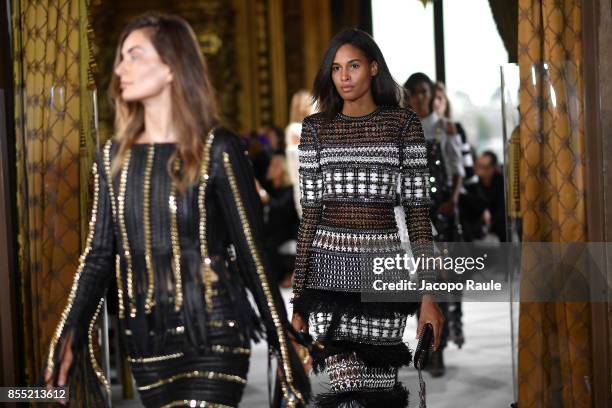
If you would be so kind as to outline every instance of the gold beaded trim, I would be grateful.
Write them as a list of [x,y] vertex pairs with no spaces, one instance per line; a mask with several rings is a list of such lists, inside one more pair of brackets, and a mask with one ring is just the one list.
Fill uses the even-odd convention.
[[237,347],[233,347],[221,345],[212,345],[211,348],[212,351],[218,353],[240,354],[249,355],[251,354],[251,350],[249,348]]
[[107,379],[103,373],[99,365],[95,356],[93,344],[93,332],[95,328],[95,324],[101,310],[105,298],[101,298],[99,302],[95,312],[90,322],[88,332],[88,349],[92,367],[98,379],[104,388],[109,395],[111,391],[110,385]]
[[232,320],[226,320],[228,321],[220,320],[212,320],[212,319],[207,321],[208,326],[216,328],[229,327],[231,328],[236,327],[236,321]]
[[[285,333],[281,325],[281,321],[273,299],[268,280],[256,246],[254,240],[246,213],[240,195],[237,184],[228,153],[223,153],[224,166],[229,179],[230,185],[239,214],[244,233],[248,244],[251,255],[256,266],[256,270],[271,313],[279,341],[281,352],[281,360],[286,380],[281,378],[281,385],[286,398],[290,404],[295,404],[294,395],[305,405],[305,400],[301,393],[293,387],[293,382],[292,371],[289,362],[290,360],[285,337]],[[291,388],[293,395],[288,394],[287,386]]]
[[121,274],[121,268],[120,261],[121,263],[120,255],[116,253],[116,258],[115,267],[117,286],[118,296],[119,314],[119,318],[122,319],[125,317],[125,309],[123,297],[123,284]]
[[[173,257],[172,261],[175,280],[175,311],[179,311],[181,309],[183,301],[182,294],[181,262],[181,255],[179,237],[177,222],[177,207],[176,188],[173,182],[171,189],[169,199],[169,205],[171,229],[171,241]],[[174,163],[174,170],[177,171],[179,164],[177,159]]]
[[162,406],[161,408],[184,407],[213,408],[234,408],[234,407],[218,403],[213,403],[205,401],[189,400],[183,400],[181,401],[174,401],[168,404]]
[[148,147],[143,186],[143,218],[144,230],[145,252],[145,263],[148,280],[147,296],[145,302],[145,313],[150,314],[154,305],[154,271],[152,261],[151,238],[150,200],[150,189],[151,175],[154,158],[155,149],[153,145],[149,145]]
[[[128,357],[127,361],[131,363],[145,364],[159,362],[183,357],[185,355],[181,352],[172,354],[157,356],[138,358],[134,358]],[[233,347],[222,345],[211,345],[211,351],[215,353],[230,354],[235,354],[250,355],[252,351],[248,348],[240,347]]]
[[202,264],[201,273],[204,286],[204,293],[205,305],[207,312],[212,313],[212,292],[213,272],[211,266],[211,260],[208,256],[207,245],[206,227],[207,223],[206,219],[205,196],[209,176],[208,172],[210,159],[210,153],[214,139],[214,134],[212,129],[208,134],[204,149],[201,167],[201,179],[199,189],[198,201],[200,221],[199,225],[200,245],[200,252],[202,259]]
[[131,363],[138,363],[142,364],[158,362],[183,357],[184,354],[182,352],[178,352],[173,354],[157,356],[149,357],[137,358],[133,358],[129,357],[128,356],[127,361]]
[[[116,203],[113,186],[113,182],[111,178],[111,152],[112,140],[108,140],[105,145],[103,158],[105,170],[108,179],[107,182],[111,205],[113,219],[117,225],[116,213],[117,215]],[[125,307],[123,299],[123,284],[121,275],[120,260],[120,255],[116,253],[116,278],[118,297],[118,315],[120,319],[125,319]]]
[[94,185],[94,193],[92,209],[85,249],[79,259],[79,263],[68,298],[67,304],[61,314],[60,321],[52,338],[50,343],[49,354],[47,360],[47,370],[54,371],[54,363],[53,359],[55,349],[60,338],[63,333],[65,323],[73,304],[76,294],[80,277],[85,265],[85,260],[91,249],[92,242],[97,219],[97,212],[100,184],[99,175],[96,163],[93,164]]
[[178,326],[174,328],[167,329],[167,332],[173,335],[179,335],[184,333],[185,331],[185,330],[184,326]]
[[118,211],[119,227],[122,237],[122,241],[124,252],[124,256],[127,266],[127,289],[130,317],[134,318],[136,315],[136,307],[134,295],[134,287],[132,266],[132,262],[126,225],[125,224],[125,203],[127,179],[131,157],[131,150],[128,150],[122,164],[122,168],[120,178],[120,182],[118,200]]
[[221,380],[233,382],[246,385],[247,380],[239,376],[211,371],[195,371],[181,373],[148,385],[143,386],[136,388],[140,391],[147,391],[182,379],[197,378],[204,378],[214,380]]

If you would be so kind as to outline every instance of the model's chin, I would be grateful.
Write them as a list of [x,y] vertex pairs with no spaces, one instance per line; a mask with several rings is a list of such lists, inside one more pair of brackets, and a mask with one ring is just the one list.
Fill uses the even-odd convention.
[[352,92],[349,93],[341,94],[341,98],[346,102],[352,102],[357,100],[360,97]]
[[141,95],[137,94],[126,89],[127,90],[123,90],[121,94],[122,98],[125,102],[139,102],[146,98]]
[[134,96],[130,91],[126,89],[122,89],[121,92],[121,97],[124,101],[128,102],[132,102],[136,100],[134,97]]

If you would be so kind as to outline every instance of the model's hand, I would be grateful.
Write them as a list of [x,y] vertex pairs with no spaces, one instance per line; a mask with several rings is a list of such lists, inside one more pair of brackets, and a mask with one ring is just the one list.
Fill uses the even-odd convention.
[[291,322],[294,329],[299,332],[304,332],[308,333],[308,323],[305,323],[302,318],[299,314],[294,312],[292,316],[292,322]]
[[491,225],[492,217],[492,216],[489,210],[487,209],[486,208],[482,214],[482,219],[485,224],[485,225],[489,226]]
[[269,196],[267,192],[256,179],[255,181],[256,189],[260,197],[261,202],[265,205],[268,204],[269,200]]
[[[309,375],[312,368],[312,358],[309,353],[307,348],[293,341],[294,346],[299,357],[306,374]],[[295,330],[299,332],[308,332],[308,324],[305,323],[299,314],[293,312],[292,321],[292,325]]]
[[445,319],[442,313],[437,305],[429,295],[424,295],[420,307],[420,315],[418,323],[416,338],[420,338],[424,325],[428,323],[432,324],[434,337],[433,342],[433,349],[434,351],[438,349],[441,339],[442,331]]
[[62,387],[66,386],[67,379],[68,373],[72,364],[73,360],[72,345],[72,338],[69,334],[62,342],[60,353],[61,358],[60,361],[60,367],[58,376],[57,380],[57,384],[54,384],[53,372],[50,370],[45,371],[45,381],[47,388],[49,388],[57,386]]

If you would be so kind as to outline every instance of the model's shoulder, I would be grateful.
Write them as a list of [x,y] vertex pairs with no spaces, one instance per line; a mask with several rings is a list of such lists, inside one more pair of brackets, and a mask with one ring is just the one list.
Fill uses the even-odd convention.
[[214,128],[209,135],[213,137],[212,146],[213,151],[217,152],[244,151],[245,150],[243,141],[240,136],[228,129],[220,126]]
[[210,131],[210,135],[214,137],[214,143],[219,143],[221,144],[226,143],[230,143],[240,138],[237,134],[230,130],[224,127],[220,126],[216,126]]
[[308,124],[316,128],[317,128],[323,125],[328,122],[329,122],[329,119],[321,112],[320,112],[308,116],[304,118],[303,124]]
[[414,110],[409,107],[398,107],[386,106],[381,108],[382,114],[390,119],[399,121],[401,123],[405,123],[412,118],[415,114]]

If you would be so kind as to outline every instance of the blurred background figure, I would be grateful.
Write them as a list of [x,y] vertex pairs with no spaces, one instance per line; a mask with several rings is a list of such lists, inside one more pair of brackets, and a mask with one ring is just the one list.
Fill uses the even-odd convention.
[[272,156],[276,154],[284,154],[284,134],[283,130],[275,126],[263,126],[254,131],[250,132],[248,138],[248,150],[254,170],[255,177],[260,184],[266,184],[268,165],[269,167]]
[[287,168],[285,156],[277,154],[272,157],[267,171],[265,188],[258,184],[258,190],[261,200],[264,205],[264,248],[268,255],[272,274],[284,289],[291,287],[291,281],[295,260],[295,249],[299,224],[299,219],[294,204],[293,189]]
[[[439,119],[447,121],[450,132],[460,137],[461,143],[461,153],[464,176],[459,191],[458,212],[459,218],[457,226],[460,230],[460,235],[454,239],[469,242],[484,235],[480,218],[484,209],[484,203],[476,191],[478,179],[474,171],[474,150],[468,141],[467,134],[462,124],[453,120],[451,104],[448,98],[445,84],[438,80],[434,86],[432,105],[432,111]],[[462,301],[448,303],[448,324],[449,328],[448,339],[454,341],[460,349],[465,341],[463,332],[462,311]]]
[[506,214],[504,194],[504,183],[503,174],[498,163],[497,155],[491,151],[485,151],[479,157],[476,163],[476,173],[479,179],[478,184],[478,189],[481,197],[484,203],[484,209],[482,213],[482,219],[489,232],[497,236],[500,242],[506,242]]
[[284,154],[285,146],[284,147],[285,140],[285,136],[284,131],[280,128],[272,125],[260,127],[257,132],[259,140],[260,140],[264,150],[269,156],[276,154]]
[[474,165],[473,148],[468,141],[467,135],[465,129],[460,122],[454,121],[452,114],[452,110],[445,84],[441,81],[437,81],[435,84],[435,88],[432,103],[432,111],[436,113],[439,118],[443,118],[450,122],[457,134],[461,137],[463,165],[465,172],[463,183],[464,185],[473,184],[477,181],[474,171]]
[[298,148],[302,127],[302,122],[305,117],[315,112],[312,96],[309,91],[303,89],[295,93],[291,99],[289,123],[285,130],[285,151],[287,162],[287,167],[293,190],[293,199],[298,216],[301,217],[300,195],[298,173]]
[[[436,103],[437,111],[433,108],[436,89],[434,82],[424,73],[418,72],[411,75],[405,83],[404,87],[408,93],[408,103],[420,118],[427,145],[427,151],[430,177],[432,206],[430,210],[430,215],[435,231],[434,238],[435,242],[455,242],[463,240],[459,211],[459,200],[465,173],[462,150],[463,144],[458,134],[456,125],[445,117],[448,106],[443,87]],[[442,300],[438,304],[445,318],[440,347],[432,353],[427,369],[433,377],[439,377],[445,374],[443,355],[449,336],[449,302]],[[450,280],[449,276],[440,274],[440,280]],[[463,336],[460,332],[460,345],[463,341]]]
[[409,95],[408,102],[419,116],[428,146],[428,153],[431,165],[430,171],[432,178],[432,196],[433,200],[432,217],[440,242],[457,241],[461,232],[459,228],[457,213],[460,192],[465,173],[463,162],[462,142],[455,125],[444,117],[440,117],[437,112],[433,110],[433,100],[435,85],[427,75],[419,72],[410,76],[404,85]]

